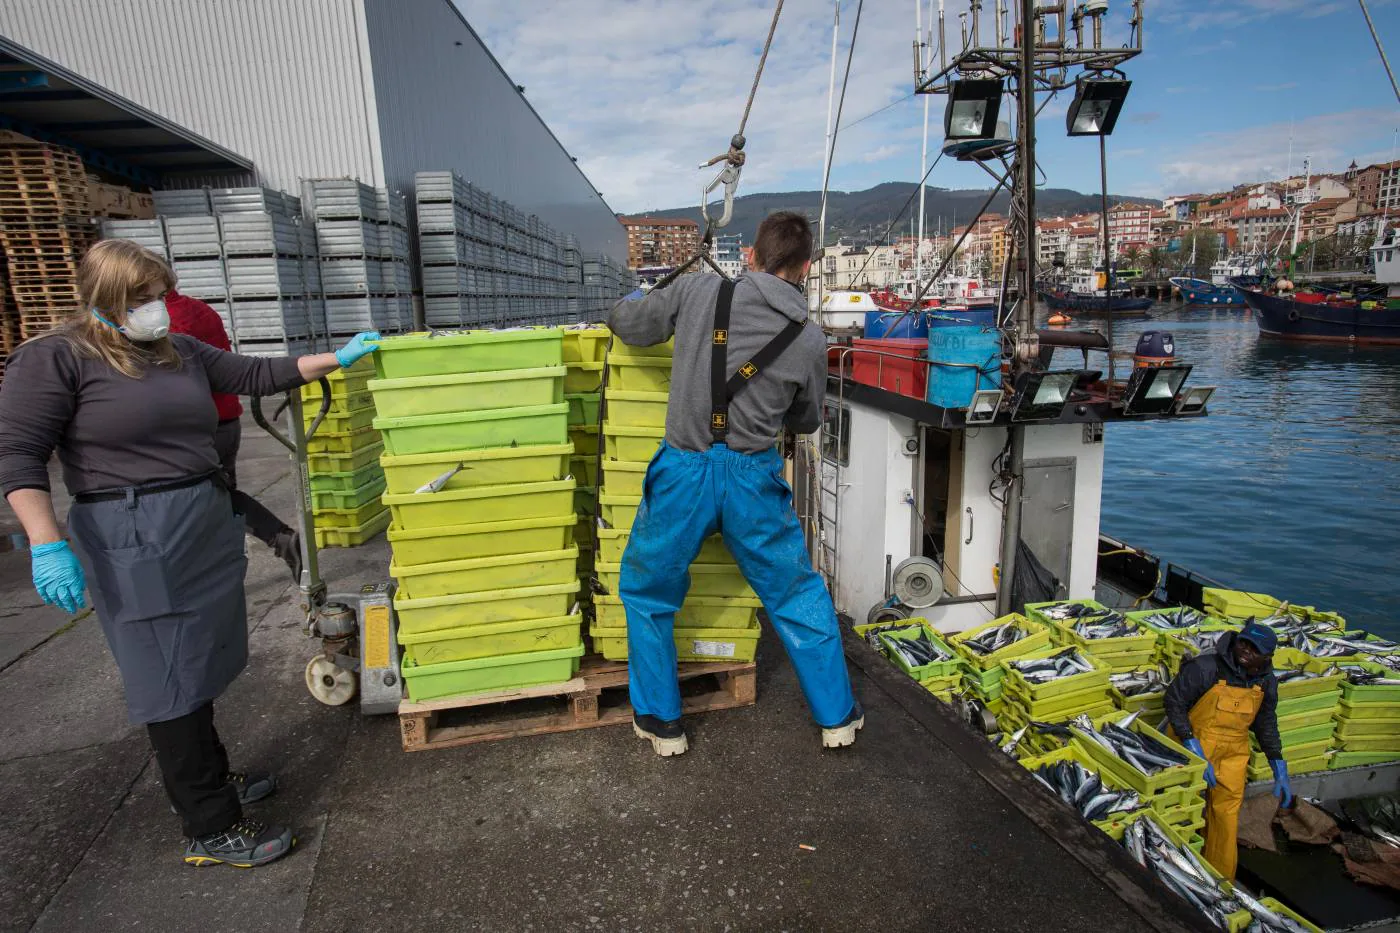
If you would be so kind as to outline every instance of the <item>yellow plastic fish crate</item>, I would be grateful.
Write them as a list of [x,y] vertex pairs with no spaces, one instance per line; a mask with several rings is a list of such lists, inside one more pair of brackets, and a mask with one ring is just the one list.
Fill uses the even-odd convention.
[[604,392],[606,424],[633,426],[665,427],[668,397],[667,392],[626,391],[609,386]]
[[1062,644],[1076,644],[1083,648],[1095,652],[1104,659],[1110,656],[1129,655],[1149,658],[1156,647],[1159,635],[1124,615],[1129,625],[1139,630],[1140,634],[1135,635],[1095,639],[1086,638],[1073,630],[1072,625],[1075,620],[1060,621],[1052,620],[1043,620],[1055,630],[1059,631]]
[[[599,544],[599,559],[614,564],[620,563],[631,532],[627,529],[597,528],[596,533]],[[701,564],[723,564],[734,565],[735,561],[725,545],[721,535],[713,535],[705,540],[694,563]]]
[[[1181,745],[1142,721],[1140,717],[1128,727],[1130,731],[1142,734],[1161,743],[1179,755],[1185,756],[1190,764],[1166,767],[1153,775],[1145,775],[1130,764],[1104,748],[1075,727],[1070,727],[1082,750],[1102,767],[1145,796],[1151,796],[1173,787],[1202,782],[1206,763]],[[1100,730],[1106,722],[1119,720],[1124,714],[1115,712],[1092,720]]]
[[577,362],[568,364],[563,385],[564,391],[568,393],[597,393],[601,391],[604,372],[604,362]]
[[1078,645],[1083,653],[1090,655],[1112,673],[1122,673],[1132,671],[1151,663],[1156,653],[1155,645],[1126,651],[1108,651],[1095,647],[1099,642],[1089,641],[1089,647]]
[[595,425],[599,423],[599,413],[601,397],[599,393],[571,393],[563,396],[563,400],[569,405],[569,411],[568,422],[570,427]]
[[614,351],[607,360],[608,387],[626,391],[657,392],[669,392],[672,372],[672,359],[668,357],[644,357],[624,355]]
[[1400,740],[1393,736],[1350,736],[1336,740],[1336,747],[1340,750],[1346,752],[1371,752],[1390,751],[1400,749]]
[[1289,715],[1277,717],[1278,725],[1280,732],[1289,732],[1326,723],[1332,720],[1335,713],[1333,706]]
[[410,700],[418,702],[445,697],[520,688],[567,681],[576,674],[584,649],[581,641],[573,647],[425,665],[404,661],[401,671]]
[[[1294,746],[1321,740],[1331,737],[1337,725],[1336,721],[1329,721],[1317,725],[1295,730],[1286,733],[1280,732],[1280,743],[1285,747]],[[1400,731],[1400,720],[1396,720],[1397,731]]]
[[1357,703],[1343,699],[1338,701],[1335,717],[1340,721],[1388,721],[1395,718],[1400,717],[1400,705],[1394,705],[1386,703]]
[[1157,614],[1174,612],[1184,607],[1175,606],[1156,609],[1141,610],[1123,613],[1128,618],[1139,624],[1145,629],[1161,635],[1170,635],[1177,632],[1222,631],[1239,629],[1239,626],[1223,618],[1204,613],[1204,621],[1184,629],[1168,629],[1155,627],[1146,619]]
[[314,510],[314,524],[317,529],[352,529],[360,527],[377,518],[385,508],[378,497],[371,497],[369,500],[355,507],[347,508],[318,508]]
[[608,493],[599,493],[600,517],[607,527],[618,529],[630,529],[635,521],[642,499],[641,495],[633,496],[625,496]]
[[[689,567],[690,583],[689,594],[696,596],[722,596],[753,597],[757,596],[736,565],[714,564],[696,564]],[[609,594],[617,595],[619,591],[621,563],[598,562],[595,569],[603,589]]]
[[1260,898],[1260,903],[1277,913],[1289,918],[1310,933],[1324,933],[1321,929],[1308,921],[1302,916],[1275,899],[1268,897]]
[[[332,410],[323,418],[311,440],[319,438],[322,432],[329,434],[351,434],[371,427],[376,414],[376,408],[372,404],[355,409],[340,411]],[[309,430],[312,423],[319,414],[319,407],[307,407],[303,408],[303,428]]]
[[[973,668],[984,672],[1000,665],[1002,661],[1019,657],[1047,646],[1050,641],[1050,629],[1046,626],[1017,613],[1013,613],[953,635],[948,643],[967,659]],[[986,655],[980,654],[966,647],[966,641],[986,630],[1013,621],[1024,631],[1028,633],[1025,637],[1003,648]]]
[[573,510],[575,484],[571,478],[552,482],[506,484],[495,486],[472,487],[438,492],[385,495],[382,500],[393,512],[396,528],[411,530],[520,519],[558,516]]
[[1045,683],[1036,683],[1029,680],[1016,668],[1016,662],[1030,661],[1048,658],[1067,649],[1058,645],[1023,654],[1001,662],[1006,670],[1005,689],[1022,695],[1035,704],[1065,694],[1078,694],[1090,689],[1097,690],[1107,702],[1109,669],[1087,653],[1080,651],[1079,655],[1092,667],[1093,671],[1057,678]]
[[1325,691],[1282,699],[1277,703],[1276,716],[1283,717],[1324,709],[1332,710],[1339,701],[1341,696],[1341,691],[1335,687]]
[[396,595],[394,605],[399,617],[399,631],[407,634],[526,619],[557,617],[568,614],[577,595],[578,585],[574,582],[415,599]]
[[566,364],[585,362],[594,363],[604,361],[611,333],[607,327],[595,326],[586,328],[570,327],[563,329],[562,342],[562,357]]
[[664,427],[648,427],[624,426],[610,423],[606,423],[601,427],[604,440],[604,454],[607,461],[649,462],[663,441],[665,433]]
[[1279,669],[1304,670],[1323,675],[1318,677],[1278,683],[1278,696],[1281,701],[1309,696],[1316,694],[1339,691],[1341,682],[1344,678],[1342,672],[1328,673],[1334,666],[1330,660],[1312,658],[1290,649],[1280,649],[1275,653],[1274,667]]
[[622,496],[641,496],[643,492],[643,485],[649,462],[643,461],[629,461],[607,460],[603,462],[603,490],[610,494]]
[[389,511],[385,508],[382,512],[375,514],[357,526],[351,527],[323,527],[318,522],[313,531],[318,548],[344,547],[359,547],[388,528],[391,518]]
[[443,414],[455,412],[558,404],[563,401],[563,382],[565,367],[559,366],[372,380],[367,384],[374,394],[375,406],[382,417],[393,418]]
[[569,442],[573,445],[575,456],[597,456],[599,452],[599,440],[600,430],[598,426],[587,425],[583,426],[573,426],[568,429]]
[[[678,626],[672,630],[678,661],[733,661],[746,662],[754,660],[761,631],[757,628],[744,629],[722,628],[709,629]],[[627,627],[607,627],[595,622],[589,629],[594,649],[609,660],[628,660]]]
[[625,343],[619,339],[614,341],[609,351],[608,358],[611,358],[614,354],[623,356],[662,357],[668,358],[672,356],[674,351],[674,337],[662,343],[649,346],[636,346]]
[[545,619],[536,619],[480,625],[415,634],[399,633],[398,640],[404,647],[404,658],[416,665],[433,664],[533,651],[549,650],[572,647],[580,642],[582,616],[575,614]]
[[569,444],[558,443],[414,454],[383,454],[380,459],[390,494],[411,494],[457,467],[462,467],[441,487],[443,491],[507,484],[559,481],[568,476],[573,449]]
[[1116,709],[1102,684],[1093,682],[1094,674],[1081,675],[1091,680],[1080,689],[1063,691],[1040,697],[1032,697],[1026,691],[1026,681],[1008,675],[1002,682],[1003,693],[1008,702],[1013,702],[1022,707],[1032,719],[1055,722],[1063,721],[1081,713],[1091,712],[1093,716],[1110,713]]
[[373,424],[383,432],[386,451],[395,455],[564,443],[568,436],[568,406],[562,402],[558,404],[393,418],[377,417]]
[[572,545],[576,517],[570,510],[553,516],[408,530],[396,527],[389,530],[388,539],[392,547],[394,563],[402,567],[511,554],[558,550]]
[[[721,629],[746,629],[757,625],[757,612],[762,603],[756,598],[744,597],[689,596],[676,615],[676,626],[690,628]],[[620,597],[598,594],[594,599],[598,624],[606,628],[626,628],[626,614]]]
[[1066,599],[1025,604],[1025,615],[1038,622],[1052,626],[1052,639],[1057,635],[1063,636],[1064,632],[1054,630],[1053,624],[1055,621],[1044,614],[1044,610],[1054,606],[1069,604],[1086,606],[1100,613],[1109,611],[1107,607],[1092,599]]
[[309,473],[308,477],[311,493],[350,493],[375,480],[384,481],[384,474],[378,463],[370,463],[354,471],[331,473]]
[[[355,387],[348,387],[343,383],[333,385],[329,413],[339,415],[366,408],[372,408],[374,404],[373,394],[368,390],[367,380],[363,380]],[[323,395],[318,383],[312,383],[302,387],[303,415],[303,423],[308,425],[319,411]]]
[[383,338],[374,359],[378,378],[384,379],[558,366],[562,364],[563,331],[559,328],[516,329],[467,331],[444,333],[421,333]]
[[[1203,600],[1206,610],[1216,615],[1241,620],[1252,617],[1261,619],[1272,615],[1284,605],[1283,601],[1266,594],[1206,587],[1203,591]],[[1339,631],[1345,631],[1345,619],[1337,613],[1289,603],[1288,609],[1290,614],[1301,617],[1306,621],[1323,623]]]
[[1332,769],[1337,769],[1386,763],[1391,761],[1400,760],[1400,743],[1394,749],[1377,752],[1355,752],[1337,751],[1330,756],[1329,765]]
[[[343,399],[365,390],[365,383],[375,375],[375,363],[372,357],[364,357],[349,368],[339,368],[324,376],[330,386],[333,399]],[[319,380],[300,387],[303,400],[319,402],[322,396]]]
[[381,434],[371,426],[347,433],[339,433],[328,430],[318,430],[314,436],[307,441],[308,455],[332,454],[344,456],[381,444]]
[[[1392,685],[1357,685],[1344,678],[1340,684],[1342,700],[1353,705],[1395,704],[1400,708],[1400,684]],[[1374,662],[1368,661],[1347,662],[1349,666],[1358,666],[1369,672],[1379,674],[1384,677],[1400,681],[1400,673]]]
[[346,454],[308,452],[307,460],[309,472],[313,474],[339,474],[352,473],[372,463],[377,463],[384,450],[383,443],[376,438],[375,442]]
[[579,549],[575,546],[566,549],[403,566],[391,563],[388,573],[398,581],[400,595],[413,599],[484,591],[565,583],[575,579]]

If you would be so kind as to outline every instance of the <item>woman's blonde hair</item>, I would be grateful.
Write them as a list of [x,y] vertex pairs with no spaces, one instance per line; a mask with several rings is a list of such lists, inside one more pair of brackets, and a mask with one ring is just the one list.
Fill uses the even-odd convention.
[[138,304],[137,297],[152,285],[159,286],[161,296],[175,288],[176,277],[172,269],[160,256],[132,241],[112,238],[95,244],[81,260],[77,273],[77,288],[82,307],[47,335],[63,336],[81,356],[102,360],[114,369],[131,378],[142,378],[150,364],[179,368],[181,359],[169,337],[147,343],[134,342],[92,314],[95,310],[114,325],[125,325],[129,309]]

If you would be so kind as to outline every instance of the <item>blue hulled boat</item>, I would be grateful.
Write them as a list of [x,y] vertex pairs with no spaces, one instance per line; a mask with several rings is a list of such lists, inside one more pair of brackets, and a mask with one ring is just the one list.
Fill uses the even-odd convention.
[[1238,288],[1229,284],[1220,285],[1201,279],[1183,276],[1169,278],[1169,282],[1180,291],[1186,304],[1198,306],[1243,306],[1245,302],[1244,293]]

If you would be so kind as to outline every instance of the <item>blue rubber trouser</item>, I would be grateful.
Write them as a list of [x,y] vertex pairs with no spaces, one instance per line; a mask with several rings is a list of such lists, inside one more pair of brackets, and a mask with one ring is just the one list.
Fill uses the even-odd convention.
[[821,577],[812,569],[801,530],[791,504],[792,491],[782,476],[782,459],[776,450],[747,455],[718,444],[703,452],[684,451],[663,444],[651,461],[644,482],[644,495],[623,556],[619,593],[627,614],[631,703],[635,711],[671,722],[682,714],[673,626],[690,586],[689,568],[704,540],[718,530],[747,580],[758,595],[791,660],[815,720],[822,727],[837,726],[853,711],[854,701],[833,604]]

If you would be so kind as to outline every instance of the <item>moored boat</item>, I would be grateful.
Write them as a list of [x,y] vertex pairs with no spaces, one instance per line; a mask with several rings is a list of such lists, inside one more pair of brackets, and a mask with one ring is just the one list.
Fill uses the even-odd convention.
[[1184,276],[1176,276],[1168,279],[1169,283],[1179,290],[1186,304],[1201,306],[1243,306],[1245,302],[1242,291],[1230,284],[1219,285],[1202,279]]

